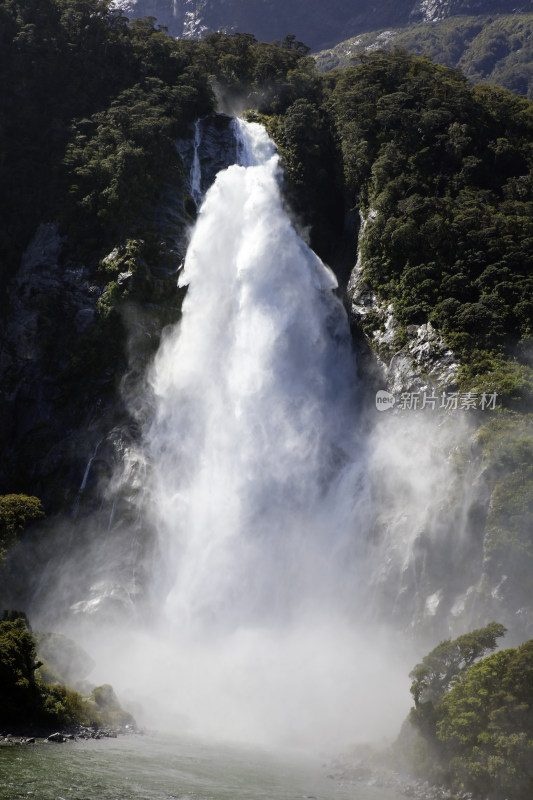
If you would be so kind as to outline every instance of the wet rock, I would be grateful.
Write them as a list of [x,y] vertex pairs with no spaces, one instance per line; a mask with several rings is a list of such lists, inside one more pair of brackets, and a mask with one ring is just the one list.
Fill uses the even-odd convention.
[[95,314],[94,309],[90,308],[81,308],[76,314],[74,318],[74,326],[77,332],[80,333],[86,330],[90,326],[94,319]]
[[63,743],[67,741],[67,737],[63,734],[59,732],[57,732],[47,737],[47,741],[57,743]]
[[409,326],[407,331],[409,338],[408,343],[392,357],[386,370],[386,374],[389,390],[394,394],[416,391],[429,385],[435,385],[439,387],[445,387],[450,390],[456,388],[456,380],[459,367],[459,362],[457,357],[446,344],[441,333],[429,323],[418,326]]
[[76,334],[86,330],[91,323],[100,291],[92,282],[88,271],[84,266],[62,261],[65,238],[60,235],[58,223],[47,223],[39,226],[22,259],[20,269],[8,287],[5,317],[0,322],[0,448],[3,452],[0,464],[0,485],[11,485],[18,479],[24,483],[31,482],[39,494],[41,483],[52,486],[70,448],[67,442],[70,433],[68,420],[59,419],[58,408],[62,399],[60,376],[71,360]]
[[73,614],[79,617],[96,618],[105,621],[116,621],[134,613],[135,609],[135,601],[143,590],[132,578],[127,582],[121,583],[116,580],[100,580],[90,586],[87,597],[72,604],[70,608]]
[[[200,132],[200,144],[198,149],[201,171],[201,190],[204,194],[214,181],[218,172],[236,161],[236,142],[232,127],[232,118],[224,114],[211,114],[199,120]],[[194,157],[194,136],[185,140],[179,140],[176,145],[186,171],[190,175]]]
[[[456,388],[456,380],[459,367],[459,359],[446,344],[443,335],[429,323],[407,326],[407,342],[400,345],[400,336],[404,335],[395,316],[393,304],[380,299],[376,292],[364,280],[361,250],[359,245],[357,262],[348,281],[347,293],[350,301],[352,319],[365,331],[365,335],[381,369],[383,379],[391,393],[398,396],[404,392],[415,392],[430,386],[452,390]],[[359,242],[364,238],[366,227],[375,219],[377,212],[371,209],[365,217],[361,215]]]
[[18,362],[36,361],[48,341],[48,337],[54,333],[59,323],[66,327],[86,319],[94,310],[98,297],[98,291],[91,283],[88,271],[81,265],[61,264],[61,254],[65,239],[60,236],[58,223],[41,224],[23,256],[21,266],[8,292],[11,310],[6,327],[5,343],[2,349],[4,366],[11,360],[16,368]]

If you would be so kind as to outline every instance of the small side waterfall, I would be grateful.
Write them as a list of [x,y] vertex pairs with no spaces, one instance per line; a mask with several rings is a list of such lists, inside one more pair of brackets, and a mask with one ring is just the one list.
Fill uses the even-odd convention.
[[83,492],[85,489],[89,475],[93,462],[96,457],[99,448],[103,441],[103,438],[101,438],[96,445],[93,453],[89,459],[83,477],[81,484],[79,488],[79,493]]
[[103,442],[105,437],[102,437],[97,443],[92,454],[89,459],[86,466],[81,483],[79,487],[77,495],[74,501],[72,510],[73,516],[76,516],[79,512],[81,500],[86,487],[93,463],[98,453],[99,448]]
[[190,180],[191,194],[197,207],[198,208],[202,199],[201,174],[201,167],[199,153],[199,149],[201,142],[201,128],[202,120],[198,119],[195,124],[194,147],[194,155],[190,175]]

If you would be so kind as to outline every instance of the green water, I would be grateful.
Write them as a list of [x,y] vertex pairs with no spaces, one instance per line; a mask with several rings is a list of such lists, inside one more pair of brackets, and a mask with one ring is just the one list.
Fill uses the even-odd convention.
[[35,800],[306,800],[400,800],[400,795],[392,790],[357,784],[353,785],[328,777],[328,767],[319,762],[262,752],[252,749],[201,744],[172,737],[147,735],[54,744],[48,743],[0,748],[0,800],[18,800],[26,797]]

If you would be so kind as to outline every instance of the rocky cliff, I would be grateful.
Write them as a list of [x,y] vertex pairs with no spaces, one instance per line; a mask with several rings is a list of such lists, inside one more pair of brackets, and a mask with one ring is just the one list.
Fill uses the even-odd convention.
[[[533,566],[529,553],[527,527],[531,524],[530,483],[532,422],[530,414],[508,414],[497,396],[461,391],[461,359],[449,346],[444,335],[429,323],[401,328],[392,303],[382,299],[365,279],[364,240],[379,214],[373,209],[361,218],[358,258],[347,285],[347,301],[361,366],[373,389],[370,402],[376,397],[376,411],[367,418],[372,456],[367,467],[371,498],[363,512],[368,532],[368,558],[375,572],[375,603],[387,617],[406,623],[419,636],[443,638],[498,618],[507,626],[509,644],[517,644],[533,635],[533,606],[525,578]],[[379,395],[385,396],[385,405],[378,405]]]
[[[183,166],[184,181],[164,186],[158,204],[151,212],[165,247],[166,258],[148,264],[135,242],[119,243],[96,264],[90,253],[83,262],[77,259],[56,222],[40,224],[23,256],[20,268],[8,287],[6,307],[2,319],[0,355],[2,465],[0,469],[0,491],[24,490],[28,486],[41,497],[49,510],[71,504],[83,485],[84,492],[98,482],[98,471],[105,470],[106,453],[117,449],[117,425],[121,417],[130,417],[123,394],[127,376],[140,375],[157,346],[163,325],[178,318],[182,294],[177,287],[177,275],[187,247],[188,231],[197,211],[190,193],[189,179],[194,153],[194,131],[191,127],[190,138],[175,143]],[[224,164],[233,162],[235,146],[227,118],[222,115],[201,121],[202,137],[199,154],[205,188]],[[117,337],[110,358],[102,358],[102,333]],[[111,429],[114,445],[107,447]],[[142,293],[142,305],[135,300]]]
[[[14,554],[10,569],[15,579],[3,587],[2,602],[10,606],[27,606],[31,598],[16,577],[28,570],[41,572],[38,597],[45,596],[56,580],[54,562],[48,572],[39,561],[55,560],[57,548],[65,548],[65,556],[87,563],[83,579],[73,578],[71,601],[76,601],[75,612],[101,615],[131,608],[132,599],[143,591],[142,580],[131,577],[140,571],[148,533],[131,529],[140,477],[136,449],[140,431],[150,415],[149,405],[138,403],[139,394],[145,391],[146,370],[160,340],[164,326],[178,321],[184,292],[176,282],[186,252],[190,227],[197,213],[191,185],[194,156],[198,156],[204,192],[220,169],[235,160],[235,141],[228,116],[214,115],[198,121],[199,141],[195,154],[195,127],[190,128],[189,137],[175,141],[184,179],[163,187],[158,204],[150,212],[155,219],[166,257],[149,263],[141,254],[139,242],[119,243],[91,269],[73,258],[67,237],[60,235],[57,223],[40,224],[22,259],[21,266],[9,286],[7,307],[3,317],[0,368],[2,423],[2,464],[0,493],[30,490],[41,498],[48,514],[60,513],[42,546],[30,539],[25,549]],[[96,550],[103,549],[110,528],[114,535],[113,559],[95,555]],[[72,542],[68,531],[76,526],[78,542]],[[115,337],[111,353],[106,338]]]

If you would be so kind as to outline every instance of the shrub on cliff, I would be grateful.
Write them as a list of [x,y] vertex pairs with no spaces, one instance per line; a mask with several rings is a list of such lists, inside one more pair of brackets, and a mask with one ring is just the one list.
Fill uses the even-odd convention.
[[4,620],[0,622],[0,725],[12,725],[20,719],[26,721],[31,718],[32,714],[41,707],[41,697],[35,677],[35,671],[39,665],[37,661],[34,641],[24,619],[19,618],[14,620]]
[[448,760],[452,784],[493,800],[508,798],[515,800],[529,800],[533,795],[533,639],[519,647],[500,651],[475,664],[459,677],[437,707],[437,736],[443,755]]

